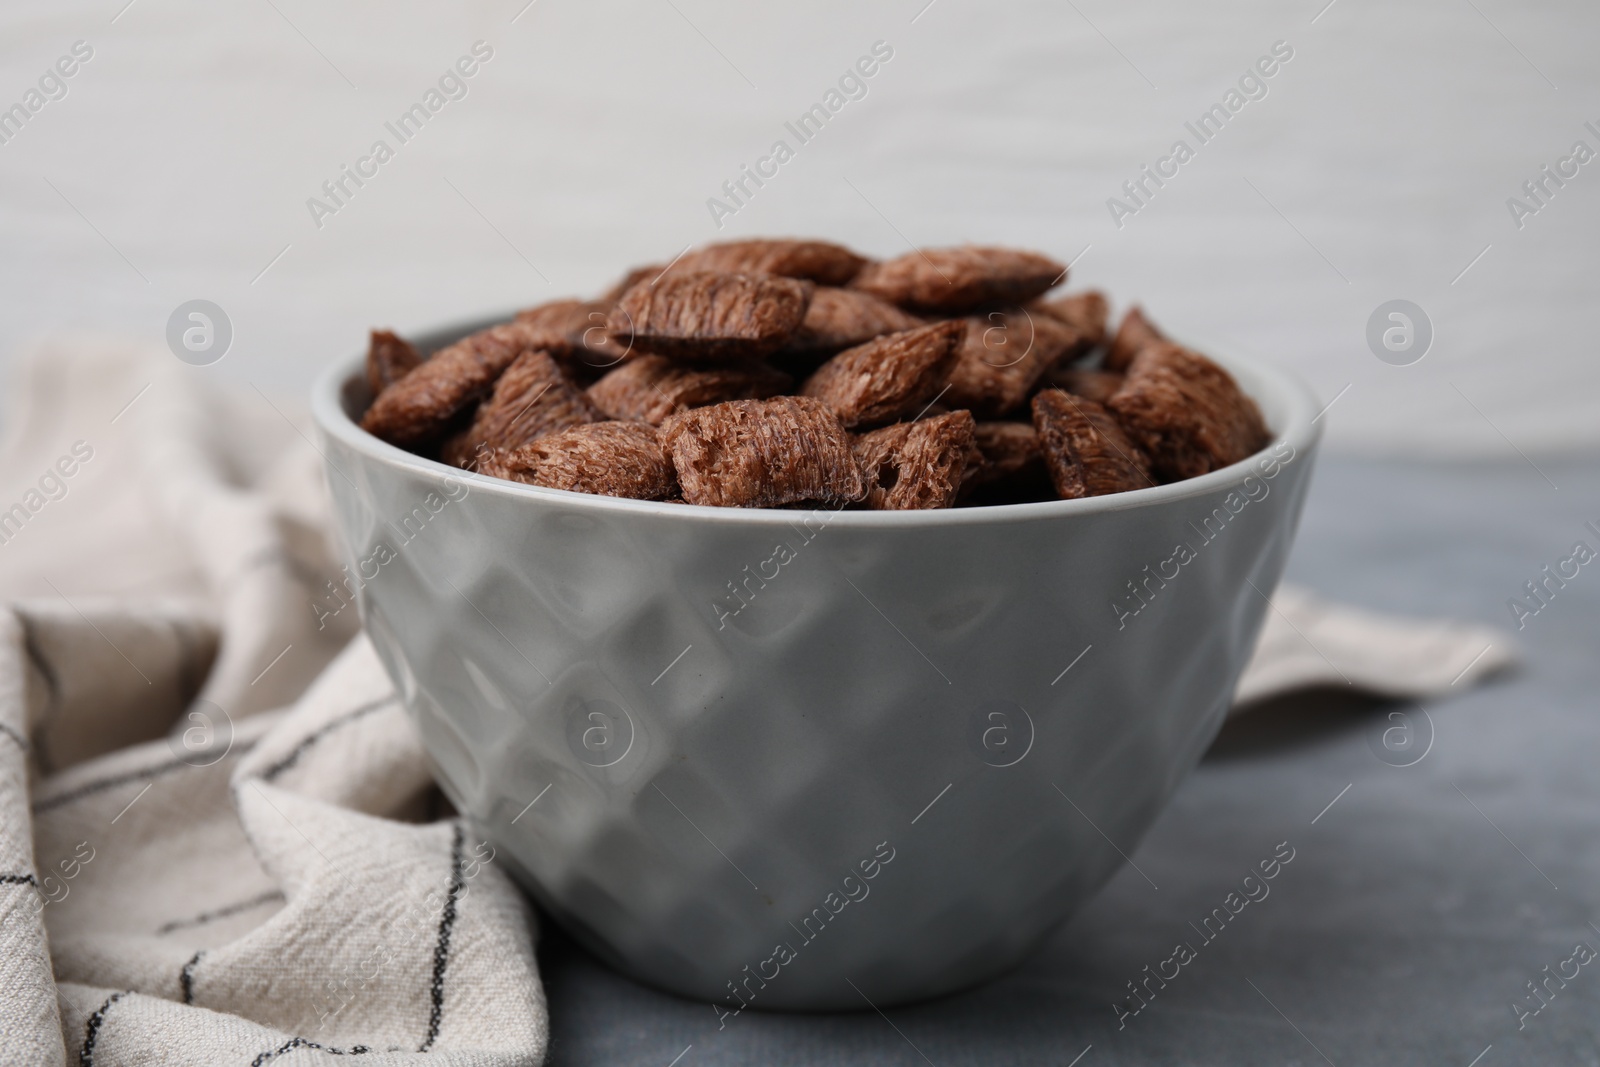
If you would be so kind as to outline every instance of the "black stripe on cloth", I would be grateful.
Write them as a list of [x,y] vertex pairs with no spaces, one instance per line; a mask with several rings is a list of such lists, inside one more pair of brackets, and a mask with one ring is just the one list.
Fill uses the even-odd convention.
[[278,890],[272,890],[251,899],[224,906],[208,912],[203,912],[189,919],[175,920],[162,925],[155,932],[158,937],[178,930],[199,926],[262,906],[270,902],[284,899],[283,893]]
[[93,1054],[107,1013],[113,1004],[132,991],[124,991],[112,994],[88,1019],[85,1028],[85,1038],[79,1054],[79,1067],[93,1067]]
[[[72,803],[82,798],[124,785],[155,778],[192,765],[175,758],[156,765],[109,778],[89,783],[72,790],[39,800],[32,806],[33,813],[38,814]],[[253,741],[236,747],[226,754],[224,758],[240,756],[250,751],[257,742]]]
[[453,927],[457,917],[457,901],[464,887],[463,858],[465,837],[463,825],[458,821],[453,829],[452,848],[452,865],[448,894],[444,904],[434,956],[434,964],[431,985],[431,1008],[426,1037],[418,1052],[427,1052],[438,1037],[442,1016],[445,976]]
[[30,873],[24,874],[6,874],[0,875],[0,884],[24,884],[33,886],[37,888],[38,883],[34,875]]
[[183,761],[174,759],[151,767],[90,783],[73,790],[42,799],[34,804],[32,810],[36,815],[74,802],[85,797],[128,784],[159,777],[187,766]]
[[193,989],[194,969],[204,954],[204,950],[199,950],[184,965],[180,973],[180,983],[184,1004],[191,1006],[194,1002]]
[[18,732],[9,726],[4,724],[0,724],[0,734],[12,739],[21,749],[25,754],[31,750],[27,739]]
[[381,699],[370,702],[333,719],[306,736],[286,755],[262,771],[261,778],[269,782],[294,765],[302,755],[325,735],[397,701],[397,696],[393,694]]
[[334,1056],[347,1055],[361,1055],[372,1051],[369,1047],[357,1044],[346,1049],[324,1046],[307,1038],[296,1036],[279,1047],[262,1052],[251,1061],[251,1067],[261,1067],[270,1060],[297,1048],[307,1048],[324,1052]]

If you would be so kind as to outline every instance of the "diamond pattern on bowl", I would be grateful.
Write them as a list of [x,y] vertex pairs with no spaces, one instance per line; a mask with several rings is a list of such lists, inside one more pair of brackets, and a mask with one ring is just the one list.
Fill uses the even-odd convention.
[[[1139,840],[1214,733],[1267,605],[1261,595],[1280,575],[1309,475],[1315,405],[1283,378],[1241,364],[1240,377],[1299,451],[1257,500],[1164,585],[1147,578],[1191,520],[1209,513],[1255,469],[1249,464],[1145,495],[927,515],[724,511],[581,496],[475,479],[383,446],[354,428],[338,399],[356,361],[323,380],[316,402],[347,559],[361,559],[446,478],[469,487],[406,542],[361,593],[362,616],[450,796],[506,856],[507,867],[552,916],[603,959],[643,981],[685,996],[718,1001],[785,942],[797,952],[760,990],[757,1008],[857,1009],[853,981],[880,1006],[942,995],[1013,966],[1114,873]],[[865,882],[862,865],[879,849],[894,857]],[[1118,609],[1138,581],[1146,592],[1134,616]]]

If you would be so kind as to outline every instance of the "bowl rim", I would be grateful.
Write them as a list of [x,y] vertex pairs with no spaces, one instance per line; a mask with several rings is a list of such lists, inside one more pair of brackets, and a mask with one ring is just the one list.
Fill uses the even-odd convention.
[[[1286,442],[1294,449],[1285,464],[1306,458],[1321,436],[1317,397],[1305,380],[1286,368],[1254,359],[1206,354],[1240,380],[1240,384],[1262,407],[1280,413],[1272,439],[1261,451],[1226,467],[1184,481],[1097,497],[929,510],[879,511],[824,508],[808,509],[733,508],[619,498],[528,485],[480,475],[410,453],[364,431],[344,410],[343,393],[364,370],[365,349],[331,362],[315,379],[310,400],[314,420],[324,439],[335,439],[370,460],[417,475],[468,482],[474,492],[488,492],[502,497],[608,512],[654,516],[686,522],[788,527],[805,515],[827,512],[829,525],[856,528],[941,527],[1029,522],[1125,511],[1203,497],[1239,485],[1257,470],[1257,459]],[[516,309],[458,320],[414,334],[414,343],[427,350],[513,317]],[[324,452],[323,460],[333,467],[333,460]]]

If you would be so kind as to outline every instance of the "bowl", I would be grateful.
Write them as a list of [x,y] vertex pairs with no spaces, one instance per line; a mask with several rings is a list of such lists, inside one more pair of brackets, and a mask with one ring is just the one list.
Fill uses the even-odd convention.
[[[1097,498],[921,512],[724,509],[576,494],[479,477],[405,452],[361,431],[355,421],[370,400],[358,353],[328,368],[313,392],[342,546],[365,628],[410,713],[448,798],[492,841],[511,872],[549,915],[612,967],[660,989],[710,1002],[722,1021],[750,1009],[834,1010],[923,1000],[976,984],[1013,967],[1117,871],[1219,729],[1292,544],[1318,438],[1313,394],[1285,371],[1243,359],[1219,359],[1260,405],[1275,439],[1256,457],[1184,482]],[[427,351],[509,315],[439,330],[416,340]]]

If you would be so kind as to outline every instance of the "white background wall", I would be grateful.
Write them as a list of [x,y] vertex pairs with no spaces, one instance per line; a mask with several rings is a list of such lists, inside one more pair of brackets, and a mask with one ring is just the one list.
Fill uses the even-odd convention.
[[[1575,0],[1254,1],[1222,5],[1156,0],[834,2],[760,6],[723,0],[513,0],[471,3],[139,0],[9,0],[0,11],[0,107],[13,103],[79,38],[95,56],[0,154],[0,359],[44,333],[83,326],[161,340],[170,310],[200,296],[228,310],[237,336],[225,360],[198,372],[299,393],[328,358],[360,345],[369,324],[412,329],[452,317],[602,288],[628,263],[663,259],[714,236],[803,234],[832,237],[885,256],[914,243],[1013,242],[1077,261],[1074,280],[1147,305],[1171,333],[1293,364],[1329,399],[1351,386],[1328,414],[1332,444],[1345,450],[1509,455],[1600,441],[1600,363],[1594,295],[1600,252],[1600,160],[1588,166],[1519,232],[1504,205],[1520,184],[1600,126],[1600,7]],[[1104,203],[1278,39],[1296,53],[1257,100],[1120,231]],[[479,38],[495,49],[464,100],[451,103],[320,231],[304,203]],[[704,203],[880,38],[895,57],[719,234]],[[1368,352],[1363,330],[1373,308],[1395,296],[1422,304],[1438,330],[1432,352],[1412,367],[1387,366]]]

